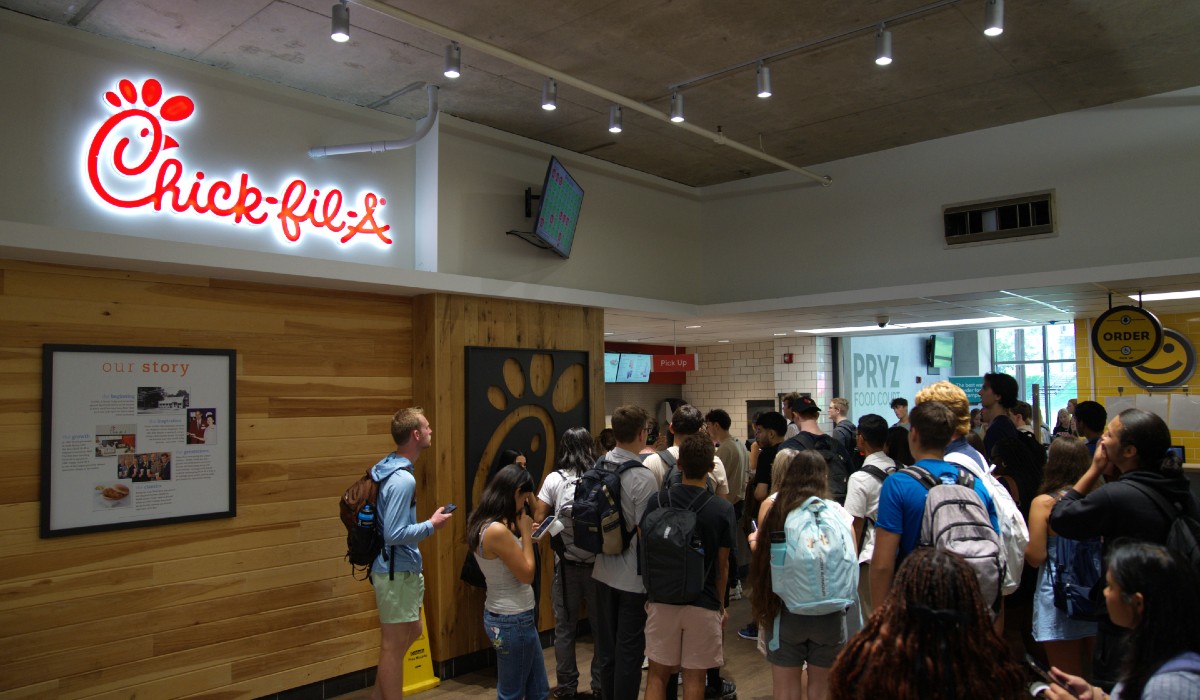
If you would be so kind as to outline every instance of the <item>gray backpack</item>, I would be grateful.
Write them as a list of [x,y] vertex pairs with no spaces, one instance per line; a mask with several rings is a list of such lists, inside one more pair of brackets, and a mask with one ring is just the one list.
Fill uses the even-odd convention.
[[955,464],[958,474],[955,483],[947,484],[919,466],[904,467],[901,471],[918,481],[928,492],[923,514],[919,546],[932,547],[959,555],[971,566],[979,582],[983,601],[994,609],[998,608],[1005,567],[1000,536],[992,526],[984,503],[974,488],[975,476]]

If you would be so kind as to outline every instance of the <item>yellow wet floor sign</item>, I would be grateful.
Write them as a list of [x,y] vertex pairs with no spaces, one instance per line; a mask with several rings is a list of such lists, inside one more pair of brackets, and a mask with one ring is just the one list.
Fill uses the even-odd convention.
[[432,659],[430,653],[425,613],[422,605],[420,616],[422,629],[420,637],[413,643],[404,659],[404,686],[403,691],[406,696],[434,688],[440,686],[440,679],[434,675]]

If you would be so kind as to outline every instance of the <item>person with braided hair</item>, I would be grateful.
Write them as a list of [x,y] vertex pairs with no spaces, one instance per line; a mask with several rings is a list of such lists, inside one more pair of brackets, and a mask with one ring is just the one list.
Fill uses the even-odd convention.
[[931,548],[918,548],[905,558],[886,596],[878,605],[861,632],[848,642],[829,673],[831,700],[863,700],[881,698],[900,700],[956,700],[960,698],[986,698],[1009,699],[1028,697],[1028,684],[1023,667],[1013,658],[1008,646],[993,628],[991,612],[983,600],[974,572],[964,560],[952,553]]

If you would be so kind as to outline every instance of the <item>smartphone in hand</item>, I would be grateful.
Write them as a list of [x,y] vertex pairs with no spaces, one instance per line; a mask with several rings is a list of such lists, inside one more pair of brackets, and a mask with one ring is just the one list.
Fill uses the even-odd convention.
[[444,514],[448,515],[456,510],[458,506],[453,503],[448,503],[443,509]]
[[556,521],[556,516],[550,515],[545,518],[539,525],[537,529],[532,534],[532,538],[536,540],[541,538],[550,527]]
[[1026,652],[1024,659],[1025,664],[1030,668],[1037,678],[1046,683],[1052,685],[1061,686],[1063,685],[1052,677],[1047,669],[1043,667],[1037,659]]

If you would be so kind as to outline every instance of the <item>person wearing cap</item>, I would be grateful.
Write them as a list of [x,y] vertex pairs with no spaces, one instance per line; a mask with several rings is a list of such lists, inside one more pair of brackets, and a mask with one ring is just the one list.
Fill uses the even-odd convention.
[[819,427],[818,420],[821,410],[815,401],[810,396],[800,396],[791,403],[792,418],[799,427],[800,432],[780,445],[780,450],[789,449],[800,451],[811,449],[826,449],[844,459],[841,471],[836,464],[828,464],[831,476],[830,487],[830,495],[835,500],[843,503],[846,493],[846,483],[852,463],[850,454],[839,440],[829,436]]

